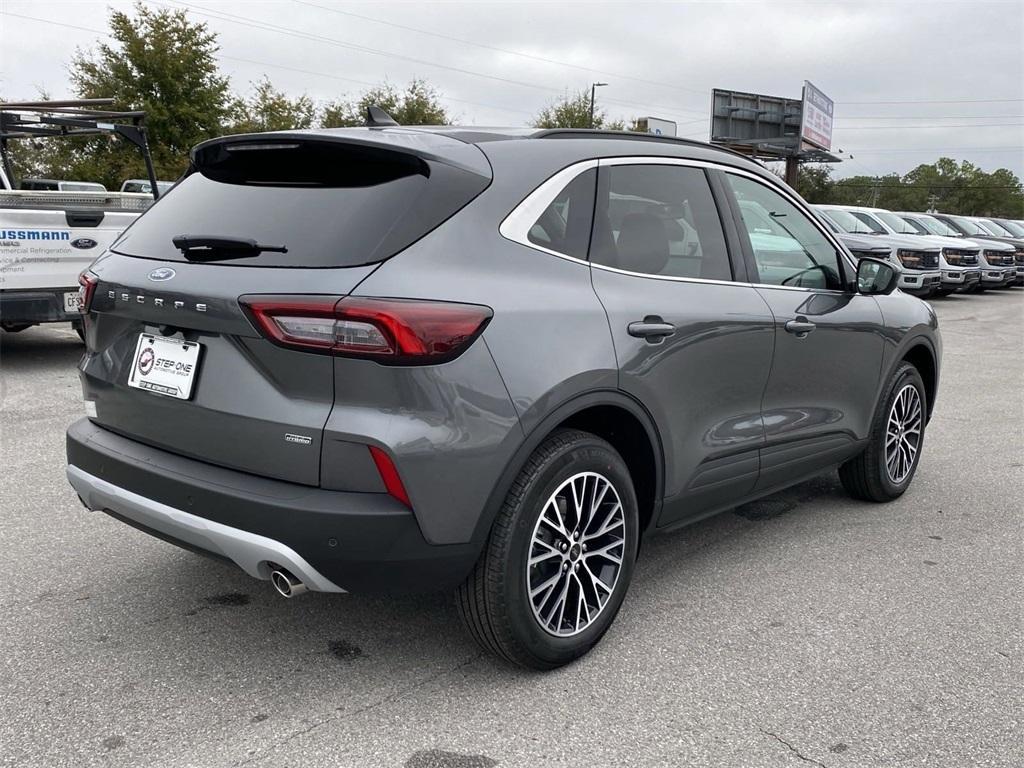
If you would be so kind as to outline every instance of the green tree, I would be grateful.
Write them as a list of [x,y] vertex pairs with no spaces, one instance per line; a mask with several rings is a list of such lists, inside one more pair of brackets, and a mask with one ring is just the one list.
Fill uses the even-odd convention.
[[315,115],[315,108],[312,100],[305,94],[293,99],[273,87],[268,78],[265,76],[254,85],[253,91],[249,98],[236,99],[232,108],[234,121],[231,127],[230,133],[247,133],[299,129],[306,129],[313,126]]
[[562,128],[606,128],[614,130],[625,130],[625,124],[621,121],[609,122],[605,111],[599,108],[595,108],[592,127],[590,115],[590,91],[582,90],[575,93],[566,95],[548,104],[531,120],[531,125],[539,129]]
[[320,122],[324,128],[361,126],[365,124],[367,108],[372,105],[381,108],[401,125],[409,126],[428,125],[451,125],[452,119],[440,102],[439,93],[423,80],[414,79],[402,90],[387,82],[366,91],[355,101],[342,100],[328,103],[323,109]]
[[[231,107],[228,80],[220,74],[215,56],[218,49],[216,36],[203,24],[190,21],[183,10],[155,9],[138,2],[133,15],[115,10],[110,13],[109,26],[113,44],[99,43],[92,52],[78,52],[70,64],[70,77],[79,98],[114,98],[114,110],[145,110],[147,133],[158,178],[174,179],[187,168],[189,149],[198,142],[223,133]],[[144,176],[144,166],[138,151],[122,142],[112,142],[103,138],[91,140],[71,154],[67,173],[83,179],[105,182],[109,188],[117,188],[124,178]]]
[[831,177],[832,169],[830,165],[822,164],[811,165],[801,164],[798,169],[796,191],[808,202],[816,204],[826,204],[831,202],[831,192],[833,185]]

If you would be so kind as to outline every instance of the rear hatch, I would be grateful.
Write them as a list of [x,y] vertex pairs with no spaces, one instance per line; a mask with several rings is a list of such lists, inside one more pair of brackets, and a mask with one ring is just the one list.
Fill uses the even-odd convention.
[[95,422],[118,433],[164,449],[231,468],[307,485],[318,485],[322,430],[333,406],[334,368],[330,355],[281,346],[263,335],[238,299],[273,296],[277,301],[322,296],[327,303],[347,295],[382,262],[435,228],[483,190],[490,181],[489,168],[477,148],[449,138],[400,130],[353,131],[253,135],[206,142],[193,151],[191,172],[132,226],[92,268],[95,278],[87,324],[88,349],[81,366],[86,399],[95,403]]

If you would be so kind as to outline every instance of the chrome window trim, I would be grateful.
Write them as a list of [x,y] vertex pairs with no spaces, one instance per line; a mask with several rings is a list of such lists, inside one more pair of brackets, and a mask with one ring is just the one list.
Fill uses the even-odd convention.
[[523,199],[505,218],[499,226],[499,233],[506,239],[529,248],[572,262],[609,272],[646,279],[688,283],[730,285],[807,292],[842,294],[849,292],[844,290],[810,288],[729,280],[720,280],[641,273],[598,264],[543,247],[529,240],[529,230],[544,211],[564,188],[580,174],[598,167],[622,165],[673,165],[721,171],[747,177],[780,194],[801,211],[834,247],[847,266],[856,274],[856,267],[850,264],[841,245],[818,221],[805,205],[789,191],[766,183],[758,174],[730,166],[697,159],[636,155],[584,160],[568,166],[549,177]]
[[529,240],[529,231],[540,216],[564,188],[578,176],[587,171],[598,167],[598,159],[592,159],[573,164],[559,171],[543,182],[523,199],[505,218],[499,226],[499,232],[504,238],[533,249],[577,263],[590,264],[587,260],[577,258],[539,245]]

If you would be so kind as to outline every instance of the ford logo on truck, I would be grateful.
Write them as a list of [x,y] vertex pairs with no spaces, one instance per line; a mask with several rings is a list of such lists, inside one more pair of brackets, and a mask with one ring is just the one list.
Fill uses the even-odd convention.
[[77,249],[90,249],[96,247],[98,241],[88,238],[79,238],[70,242],[71,246]]
[[167,267],[162,267],[149,272],[148,279],[152,281],[166,281],[172,279],[176,274],[174,269]]

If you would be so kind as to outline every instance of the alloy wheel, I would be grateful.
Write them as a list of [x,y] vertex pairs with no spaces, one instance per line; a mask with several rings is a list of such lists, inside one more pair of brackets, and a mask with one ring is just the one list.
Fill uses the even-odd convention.
[[923,420],[923,412],[920,394],[914,384],[906,384],[898,393],[891,408],[887,424],[885,443],[885,454],[887,473],[891,482],[898,485],[905,481],[910,474],[920,445]]
[[527,589],[534,617],[545,631],[558,637],[571,637],[583,631],[595,621],[608,603],[618,581],[626,548],[626,531],[624,511],[618,492],[607,478],[595,472],[581,472],[567,479],[548,498],[533,530],[526,569]]

